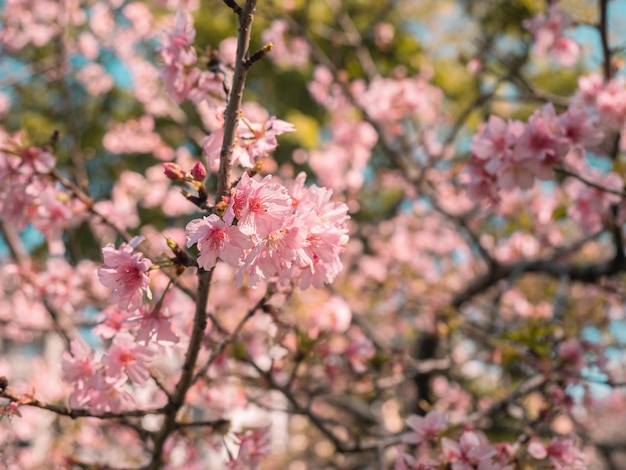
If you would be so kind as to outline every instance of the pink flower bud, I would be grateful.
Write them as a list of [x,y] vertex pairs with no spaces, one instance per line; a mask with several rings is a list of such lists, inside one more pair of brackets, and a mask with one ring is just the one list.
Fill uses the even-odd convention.
[[163,162],[162,165],[166,177],[174,181],[183,180],[185,175],[182,169],[178,164],[171,162]]
[[204,166],[201,162],[197,162],[194,166],[191,171],[191,175],[195,181],[202,181],[206,178],[207,174],[206,168]]

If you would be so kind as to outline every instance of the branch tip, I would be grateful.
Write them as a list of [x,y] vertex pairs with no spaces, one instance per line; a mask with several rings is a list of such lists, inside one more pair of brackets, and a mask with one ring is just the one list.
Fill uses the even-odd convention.
[[264,57],[270,52],[273,47],[273,43],[270,42],[266,44],[261,48],[255,52],[244,62],[244,66],[247,68],[251,67],[254,63],[260,60]]

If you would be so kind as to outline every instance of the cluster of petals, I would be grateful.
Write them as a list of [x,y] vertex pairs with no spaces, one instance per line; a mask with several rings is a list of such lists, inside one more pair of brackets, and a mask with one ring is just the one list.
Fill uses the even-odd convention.
[[435,439],[444,428],[446,424],[446,419],[443,413],[433,410],[423,417],[415,415],[412,415],[407,418],[406,422],[412,431],[403,438],[403,442],[410,444],[420,444]]
[[510,447],[505,444],[491,445],[484,433],[469,428],[463,431],[458,441],[448,437],[438,437],[445,425],[445,418],[443,414],[432,410],[423,419],[413,415],[407,419],[407,424],[417,432],[406,435],[404,442],[410,444],[415,444],[419,447],[416,455],[405,453],[400,449],[400,454],[395,466],[395,470],[416,470],[440,468],[450,468],[454,470],[472,470],[476,469],[493,470],[512,470],[513,466],[509,463],[513,454]]
[[[273,116],[260,122],[256,122],[243,118],[239,120],[235,138],[235,144],[232,156],[232,162],[244,168],[253,168],[257,160],[265,157],[275,150],[278,145],[276,137],[287,132],[295,131],[294,125]],[[223,125],[204,139],[203,148],[208,161],[208,168],[213,172],[218,172],[220,163],[220,156],[224,135],[224,129]]]
[[[21,49],[31,44],[38,48],[47,45],[54,37],[62,32],[61,24],[66,23],[62,18],[68,18],[72,12],[68,11],[57,2],[50,0],[7,0],[3,5],[0,21],[3,25],[0,35],[0,44],[4,48],[12,51]],[[67,10],[73,10],[72,6],[68,5]]]
[[260,282],[278,276],[281,281],[298,280],[301,288],[305,289],[312,285],[318,288],[334,279],[343,267],[338,256],[347,242],[347,205],[330,201],[332,191],[314,186],[304,187],[305,173],[300,174],[291,193],[283,186],[277,183],[272,183],[270,175],[258,182],[245,173],[232,191],[225,212],[221,218],[214,214],[189,222],[186,229],[188,247],[197,244],[200,254],[198,264],[205,269],[212,269],[218,258],[237,269],[236,282],[239,287],[247,280],[248,287],[254,287]]
[[441,445],[445,455],[450,463],[453,470],[468,470],[476,468],[481,468],[487,464],[491,464],[490,468],[502,468],[493,466],[492,459],[497,456],[497,451],[495,447],[489,444],[487,437],[481,432],[468,430],[463,433],[458,441],[445,437],[441,438]]
[[117,334],[114,339],[113,342],[106,355],[104,355],[101,361],[106,370],[107,375],[113,377],[121,377],[125,376],[133,382],[140,384],[144,383],[150,376],[146,363],[153,359],[157,352],[145,345],[143,346],[136,343],[134,338],[129,334]]
[[142,240],[142,237],[136,237],[128,243],[123,243],[118,250],[113,244],[108,244],[102,249],[104,265],[98,269],[98,274],[101,284],[113,290],[110,302],[118,304],[121,309],[132,312],[142,305],[145,296],[150,299],[152,295],[149,285],[150,281],[147,274],[152,265],[151,261],[144,257],[142,253],[133,251]]
[[547,445],[543,444],[539,439],[533,438],[528,446],[528,453],[534,458],[539,460],[548,459],[552,468],[559,470],[580,470],[588,468],[588,463],[584,453],[575,445],[573,439],[567,438],[555,438]]
[[624,185],[623,178],[616,173],[610,172],[605,174],[594,168],[586,168],[584,174],[585,182],[575,178],[568,178],[564,185],[564,189],[567,195],[572,199],[573,203],[568,207],[567,214],[569,218],[577,222],[585,233],[595,233],[603,227],[603,217],[610,213],[610,206],[620,203]]
[[128,405],[135,404],[132,396],[123,387],[126,381],[126,376],[107,376],[105,369],[95,360],[95,351],[78,339],[71,342],[70,352],[64,352],[61,365],[66,381],[72,384],[73,390],[70,396],[69,404],[73,408],[83,408],[93,412],[120,412]]
[[21,229],[29,223],[45,235],[51,254],[62,255],[65,249],[62,240],[62,234],[64,229],[78,222],[84,214],[84,205],[54,185],[49,175],[56,162],[56,158],[48,150],[25,143],[19,134],[11,137],[0,131],[0,220],[13,224]]
[[526,21],[525,25],[531,32],[534,36],[536,51],[539,56],[549,55],[559,63],[562,67],[570,67],[575,65],[581,53],[581,48],[574,40],[564,35],[563,30],[572,24],[571,18],[559,7],[557,3],[553,3],[545,14],[539,14],[530,21]]
[[179,10],[176,14],[174,27],[164,32],[162,42],[161,55],[164,65],[161,71],[161,75],[165,88],[169,94],[178,104],[191,97],[195,102],[199,102],[211,95],[223,95],[223,83],[225,76],[224,71],[212,71],[202,70],[196,66],[197,60],[197,55],[193,46],[193,42],[196,34],[191,16],[183,10]]
[[73,340],[70,346],[70,352],[64,352],[61,365],[65,380],[73,386],[73,390],[70,396],[70,406],[87,409],[93,412],[120,412],[128,405],[134,404],[134,400],[124,386],[128,380],[138,384],[143,384],[151,376],[147,364],[156,356],[156,351],[147,345],[140,345],[130,333],[122,332],[114,337],[113,341],[108,350],[102,357],[100,361],[96,360],[95,351],[79,340]]
[[[597,115],[601,125],[613,131],[623,133],[626,125],[626,79],[623,77],[617,77],[605,82],[603,77],[598,73],[593,73],[587,76],[580,77],[578,81],[578,89],[573,99],[574,104],[583,107]],[[622,138],[622,151],[624,148],[624,143]]]
[[[395,145],[393,139],[411,140],[419,143],[416,147],[416,157],[441,153],[441,145],[438,141],[433,126],[441,115],[444,92],[430,83],[426,74],[410,77],[375,77],[371,81],[357,80],[350,84],[348,97],[331,71],[320,65],[313,71],[313,79],[307,87],[313,98],[332,113],[333,118],[325,131],[324,148],[299,155],[294,154],[294,158],[306,157],[310,166],[322,184],[340,191],[360,189],[364,184],[367,166],[373,149],[380,136],[371,123],[372,120],[382,129],[389,144]],[[364,120],[358,117],[364,113],[368,117]]]
[[560,115],[556,114],[552,104],[547,104],[542,109],[536,110],[526,123],[514,120],[506,121],[496,116],[491,116],[488,121],[472,139],[471,148],[472,156],[466,172],[469,177],[468,196],[474,200],[497,201],[499,190],[528,189],[534,185],[535,179],[548,180],[554,178],[554,166],[562,161],[572,148],[593,149],[600,143],[603,134],[598,127],[598,118],[583,107],[573,106]]
[[443,98],[443,92],[429,83],[424,77],[418,76],[408,78],[398,79],[377,77],[368,84],[362,81],[355,81],[351,87],[352,93],[360,106],[366,111],[369,117],[384,125],[392,135],[399,135],[405,133],[402,124],[402,119],[415,118],[423,123],[434,123],[440,111]]
[[239,441],[239,449],[236,458],[231,459],[225,467],[229,470],[255,470],[260,468],[261,460],[264,456],[269,455],[271,451],[270,438],[270,432],[271,426],[266,426],[248,431],[242,433],[237,433],[237,437]]
[[154,130],[155,126],[154,117],[145,114],[138,119],[131,119],[124,123],[118,122],[112,123],[103,138],[103,144],[106,149],[113,153],[151,153],[158,158],[162,160],[166,160],[173,157],[173,150],[165,144],[159,134]]
[[287,39],[286,34],[288,31],[288,23],[284,20],[278,19],[273,21],[268,29],[263,32],[262,39],[264,43],[271,43],[273,47],[269,58],[279,65],[283,66],[298,67],[303,67],[309,62],[310,48],[305,39],[301,37],[294,37],[291,39]]

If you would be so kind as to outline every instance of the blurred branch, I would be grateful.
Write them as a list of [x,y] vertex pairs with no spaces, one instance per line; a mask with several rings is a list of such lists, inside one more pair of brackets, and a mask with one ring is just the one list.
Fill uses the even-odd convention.
[[598,4],[600,12],[600,21],[597,27],[599,32],[602,46],[603,62],[603,73],[605,82],[609,81],[612,77],[612,59],[608,36],[608,6],[609,0],[599,0]]
[[263,308],[264,303],[267,301],[267,297],[263,297],[253,306],[239,322],[237,325],[227,338],[220,343],[218,347],[213,350],[210,358],[198,371],[195,375],[192,382],[194,383],[206,374],[208,370],[218,357],[224,352],[226,348],[234,342],[241,332],[245,324],[258,310]]
[[[513,263],[497,263],[495,267],[473,281],[462,291],[452,297],[451,306],[457,308],[477,295],[487,290],[499,281],[507,278],[512,275],[521,275],[527,273],[545,274],[558,279],[564,276],[571,280],[586,283],[596,283],[601,277],[614,275],[626,270],[626,261],[624,257],[623,249],[619,251],[619,246],[616,242],[617,251],[613,258],[600,262],[583,265],[558,263],[553,256],[532,260],[525,260]],[[621,235],[617,236],[618,229],[614,229],[614,236],[621,241]]]
[[339,0],[327,0],[337,16],[337,21],[343,30],[350,46],[354,48],[360,65],[365,74],[370,80],[378,75],[377,67],[370,53],[368,48],[364,45],[362,37],[351,18],[345,9],[343,3]]
[[476,423],[484,418],[492,415],[523,397],[543,387],[548,382],[548,378],[541,374],[534,376],[520,384],[519,387],[504,398],[493,403],[485,409],[476,412],[463,419],[462,423],[457,424],[463,424]]
[[123,228],[118,225],[110,218],[96,209],[94,200],[80,188],[80,187],[64,176],[55,168],[53,168],[50,173],[53,178],[71,191],[72,194],[79,200],[84,203],[88,211],[102,219],[104,223],[114,229],[127,243],[132,239],[132,235]]
[[83,409],[75,409],[43,402],[32,397],[21,396],[4,387],[0,392],[0,397],[8,399],[12,402],[16,402],[21,406],[30,406],[50,411],[56,414],[69,417],[73,419],[87,417],[102,419],[119,419],[129,417],[143,417],[147,415],[163,414],[166,410],[165,407],[146,409],[137,409],[119,412],[120,413],[108,412],[96,413]]
[[[15,225],[8,224],[3,221],[0,224],[0,233],[8,247],[12,257],[21,268],[26,268],[29,264],[29,255],[20,237]],[[43,299],[42,304],[49,314],[55,329],[64,341],[68,349],[71,341],[75,336],[75,329],[68,323],[66,318],[53,309],[51,305]]]
[[626,196],[626,190],[621,191],[617,191],[603,186],[591,181],[576,173],[575,173],[561,165],[554,168],[555,172],[568,176],[575,178],[582,182],[586,185],[594,188],[600,191],[616,195],[622,197]]
[[19,232],[16,225],[8,223],[4,221],[0,221],[0,234],[4,240],[14,261],[21,267],[25,267],[26,264],[29,258],[28,253],[19,235]]

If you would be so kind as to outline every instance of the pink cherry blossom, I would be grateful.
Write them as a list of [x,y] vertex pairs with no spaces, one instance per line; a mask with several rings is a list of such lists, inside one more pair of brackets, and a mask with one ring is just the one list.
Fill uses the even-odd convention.
[[247,235],[264,238],[274,231],[281,228],[287,216],[292,212],[291,199],[286,189],[282,185],[271,183],[271,175],[266,176],[260,183],[253,179],[245,172],[237,185],[233,188],[228,207],[224,216],[225,221],[230,222],[236,218],[241,232]]
[[[572,199],[573,203],[568,209],[567,214],[573,220],[579,223],[586,233],[592,233],[598,231],[602,226],[603,220],[609,213],[611,205],[619,203],[622,198],[618,195],[623,191],[624,185],[623,178],[613,172],[602,174],[599,170],[592,168],[584,168],[584,179],[598,186],[592,186],[576,178],[568,178],[564,185],[564,189],[568,196]],[[606,191],[601,189],[606,187]]]
[[101,370],[96,370],[88,388],[77,390],[70,396],[70,406],[80,408],[85,408],[94,413],[105,412],[119,413],[128,407],[133,406],[135,402],[132,396],[123,386],[126,381],[125,378],[115,381],[109,380]]
[[117,333],[129,329],[131,325],[128,321],[132,314],[121,309],[116,305],[111,305],[102,311],[98,318],[100,322],[94,329],[94,332],[103,338],[108,339],[113,338]]
[[553,166],[564,157],[568,148],[562,125],[558,119],[552,105],[548,104],[543,109],[535,111],[529,120],[523,133],[516,142],[514,150],[516,157],[520,160],[525,160],[529,168],[536,177],[543,180],[554,178]]
[[441,430],[445,427],[446,419],[444,414],[433,410],[423,417],[415,415],[409,416],[406,421],[408,426],[414,431],[408,434],[403,437],[403,442],[411,444],[418,444],[435,439]]
[[[524,125],[519,121],[510,121],[507,123],[497,116],[490,116],[489,120],[482,128],[472,139],[471,150],[473,155],[483,160],[489,161],[506,159],[511,152],[513,146],[524,131]],[[492,166],[492,170],[497,169]]]
[[201,267],[208,270],[214,267],[218,257],[233,267],[238,267],[244,255],[244,251],[253,247],[253,243],[250,239],[249,235],[242,233],[239,226],[230,225],[213,213],[210,216],[190,221],[186,226],[187,242],[187,246],[189,247],[197,243],[200,254],[198,262]]
[[451,463],[453,470],[470,470],[476,468],[477,464],[479,468],[487,462],[491,462],[492,457],[496,456],[497,452],[495,448],[489,444],[485,435],[478,431],[465,431],[458,442],[446,437],[442,438],[441,443],[444,453]]
[[565,138],[569,140],[570,146],[578,145],[588,149],[596,149],[604,137],[604,133],[599,127],[598,117],[582,107],[574,106],[570,106],[565,112],[558,117],[562,125]]
[[554,437],[548,446],[544,445],[539,439],[533,438],[528,445],[528,453],[534,458],[538,460],[544,460],[547,456],[553,469],[560,470],[582,470],[587,468],[587,461],[583,452],[575,446],[573,440],[569,438],[561,439]]
[[293,223],[287,223],[282,227],[269,233],[266,238],[259,240],[246,256],[236,274],[237,284],[242,285],[244,274],[248,273],[248,287],[254,287],[260,282],[268,279],[280,273],[287,274],[293,263],[299,266],[303,266],[312,262],[305,252],[306,238],[306,232]]
[[538,15],[530,21],[526,21],[525,26],[534,34],[536,45],[536,51],[539,56],[543,56],[548,53],[559,62],[560,66],[567,67],[574,66],[580,55],[581,50],[579,45],[573,40],[563,35],[563,30],[572,24],[571,18],[563,11],[557,3],[553,3],[549,8],[547,14],[542,14]]
[[466,189],[468,197],[472,200],[478,202],[484,202],[488,204],[493,204],[499,201],[499,189],[496,177],[485,168],[485,162],[477,157],[472,157],[468,164],[465,168],[463,173],[464,181],[467,185]]
[[295,37],[291,39],[285,38],[288,31],[288,24],[285,20],[277,19],[272,22],[269,28],[262,33],[262,40],[266,43],[272,43],[273,46],[268,57],[281,66],[302,67],[309,61],[310,48],[306,40],[300,37]]
[[196,35],[191,16],[183,10],[178,10],[175,16],[175,23],[172,29],[164,31],[161,52],[166,63],[172,63],[179,60],[187,65],[195,60],[195,54],[192,47]]
[[78,384],[82,389],[89,385],[92,376],[97,367],[95,361],[95,351],[91,349],[83,342],[75,339],[71,344],[71,353],[64,353],[61,365],[66,381]]
[[161,307],[157,304],[155,308],[148,312],[143,312],[138,316],[129,318],[128,321],[138,322],[139,326],[136,333],[136,338],[137,342],[142,342],[146,345],[153,340],[157,343],[178,343],[180,338],[174,333],[170,319],[167,310]]
[[106,375],[110,377],[119,377],[125,374],[132,381],[139,384],[143,383],[151,376],[145,364],[153,359],[157,352],[145,346],[138,345],[132,337],[128,334],[121,333],[116,335],[111,346],[108,351],[103,357],[101,362],[106,367]]
[[149,279],[147,274],[153,263],[141,253],[134,252],[134,248],[143,240],[138,236],[130,242],[122,244],[118,250],[110,243],[102,249],[104,261],[104,266],[98,269],[98,275],[102,284],[106,287],[113,289],[111,303],[117,303],[123,310],[134,311],[143,303],[144,295],[151,300],[152,295],[149,285]]
[[236,458],[230,460],[227,464],[228,470],[256,470],[260,469],[261,459],[262,457],[270,454],[271,450],[269,439],[270,439],[270,425],[256,429],[247,431],[243,433],[237,433],[237,437],[239,441],[239,449]]

